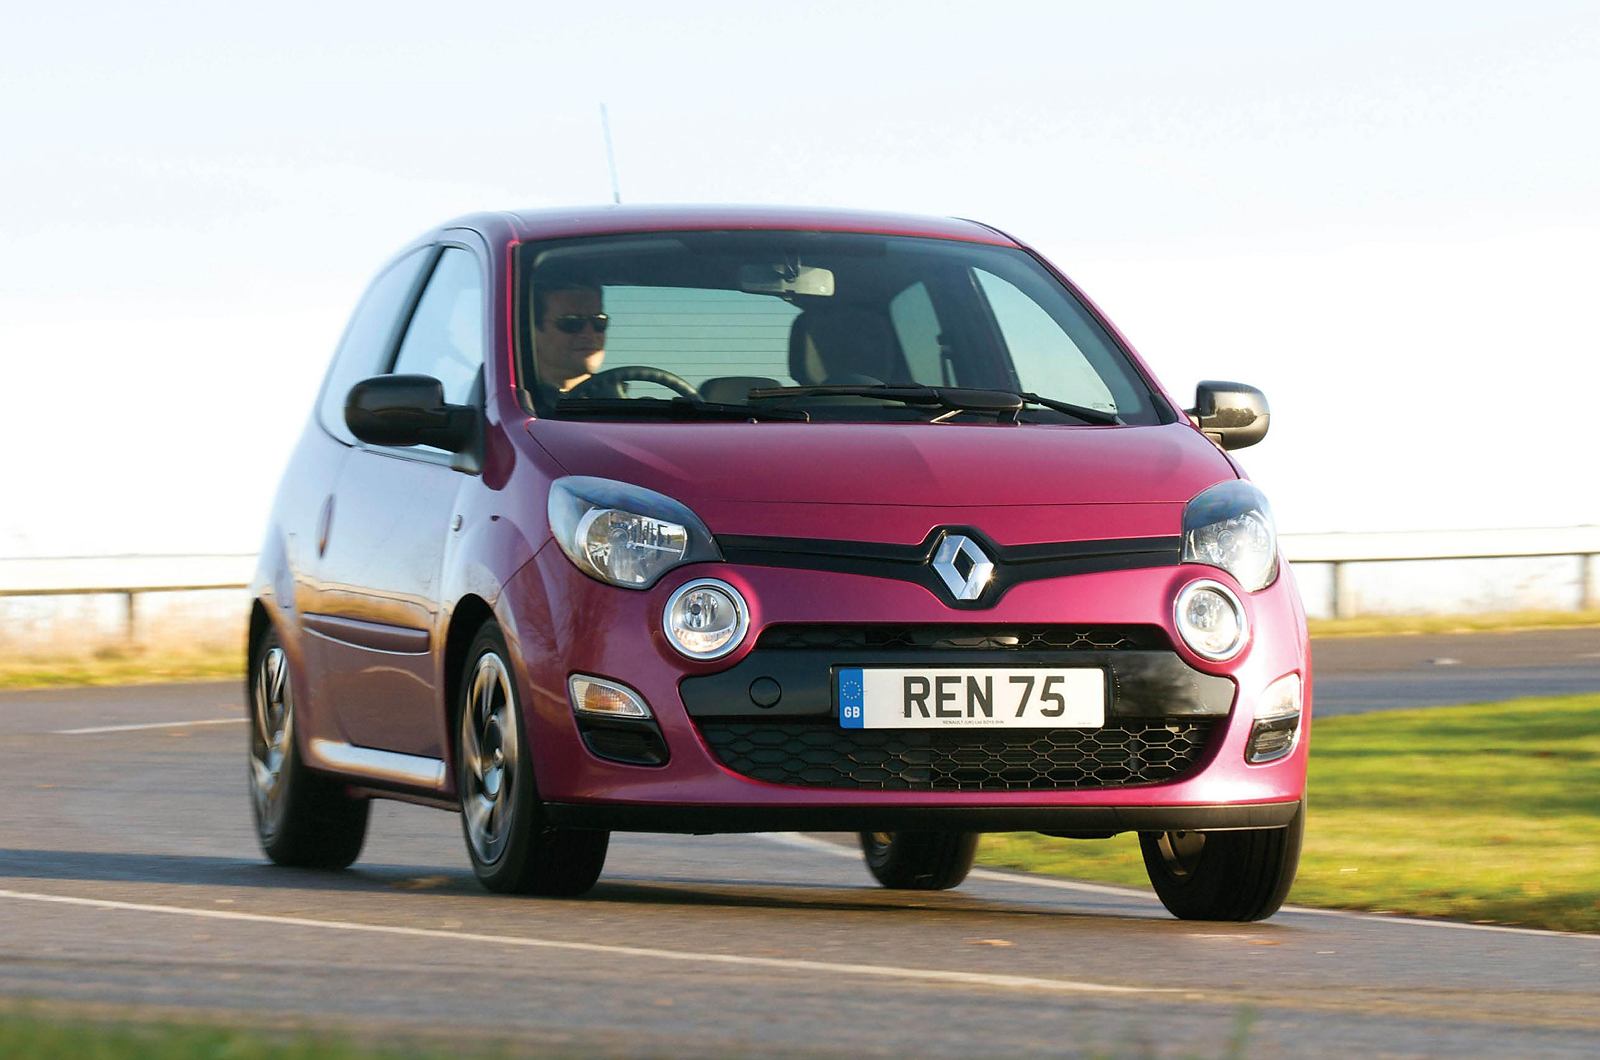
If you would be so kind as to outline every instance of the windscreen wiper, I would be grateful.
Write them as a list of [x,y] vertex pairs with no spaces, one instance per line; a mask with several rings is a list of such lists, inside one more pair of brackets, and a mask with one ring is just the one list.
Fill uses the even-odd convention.
[[1025,403],[1034,404],[1073,416],[1092,424],[1101,425],[1122,425],[1123,421],[1116,413],[1075,404],[1041,396],[1031,392],[1023,392],[1018,395]]
[[811,416],[806,411],[733,403],[708,402],[679,395],[669,400],[654,398],[585,398],[561,397],[554,406],[558,412],[589,412],[634,417],[664,417],[675,420],[753,420],[809,422]]
[[748,392],[750,400],[780,399],[774,410],[808,395],[877,397],[912,405],[940,407],[953,412],[991,412],[1003,417],[1009,415],[1013,423],[1024,404],[1035,404],[1074,416],[1088,423],[1099,425],[1119,425],[1122,421],[1115,414],[1048,398],[1029,392],[1025,393],[957,387],[904,384],[821,384],[806,386],[756,388]]
[[955,411],[990,412],[1013,412],[1021,408],[1023,403],[1019,396],[1010,392],[912,384],[821,384],[802,386],[754,388],[747,393],[750,400],[779,399],[778,404],[770,407],[777,409],[806,396],[852,396],[881,398],[911,405],[940,407]]

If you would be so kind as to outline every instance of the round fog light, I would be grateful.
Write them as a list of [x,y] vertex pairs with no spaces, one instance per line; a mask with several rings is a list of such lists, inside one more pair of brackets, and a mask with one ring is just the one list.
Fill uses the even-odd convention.
[[1175,619],[1178,630],[1185,643],[1200,656],[1217,661],[1227,660],[1237,655],[1246,642],[1248,632],[1242,605],[1227,587],[1215,581],[1201,580],[1189,584],[1178,595],[1175,608]]
[[669,599],[664,610],[664,627],[675,649],[686,656],[699,660],[716,659],[733,651],[742,640],[748,627],[748,609],[738,590],[723,581],[702,578],[679,587]]

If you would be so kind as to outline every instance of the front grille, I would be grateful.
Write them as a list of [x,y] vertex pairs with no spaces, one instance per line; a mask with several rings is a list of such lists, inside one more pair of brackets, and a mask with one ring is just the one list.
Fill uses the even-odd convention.
[[897,791],[1009,791],[1094,789],[1156,783],[1177,778],[1194,766],[1219,720],[1207,718],[1173,723],[1130,722],[1096,730],[1014,730],[1010,732],[929,730],[845,730],[835,723],[754,723],[705,719],[698,723],[704,739],[725,767],[753,779],[805,787]]
[[879,625],[785,624],[768,626],[759,638],[757,649],[786,650],[822,649],[843,650],[873,650],[896,649],[1055,651],[1102,651],[1171,650],[1170,642],[1158,626],[1113,626],[1091,627],[1041,625],[1002,626],[973,624]]

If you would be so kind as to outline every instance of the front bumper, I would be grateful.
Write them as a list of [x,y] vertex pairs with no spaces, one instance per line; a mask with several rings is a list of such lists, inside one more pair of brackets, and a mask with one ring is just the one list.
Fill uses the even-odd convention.
[[[509,584],[500,608],[526,676],[523,694],[539,790],[554,823],[578,827],[677,832],[934,827],[984,831],[1025,829],[1084,835],[1136,830],[1278,827],[1287,823],[1303,795],[1311,698],[1310,661],[1302,609],[1287,566],[1276,584],[1256,594],[1242,594],[1253,633],[1242,655],[1219,665],[1186,651],[1171,624],[1172,600],[1189,580],[1227,577],[1209,567],[1179,566],[1082,574],[1015,585],[992,609],[954,611],[920,585],[844,572],[711,564],[681,567],[645,593],[608,587],[581,575],[556,547],[545,547]],[[935,790],[909,782],[896,789],[761,779],[729,768],[707,739],[707,725],[762,714],[745,691],[758,667],[750,659],[768,628],[799,629],[809,626],[992,629],[998,627],[1139,628],[1161,643],[1109,648],[1094,659],[1076,654],[1074,664],[1105,665],[1119,689],[1108,720],[1125,713],[1155,724],[1205,723],[1205,743],[1176,775],[1149,782],[1138,776],[1053,786],[1045,782],[998,790]],[[567,677],[575,672],[608,678],[633,688],[650,704],[667,751],[665,764],[646,766],[606,761],[587,747],[567,699]],[[673,651],[660,627],[662,608],[673,590],[700,575],[735,584],[751,606],[750,630],[737,652],[711,663],[693,663]],[[795,716],[780,720],[836,730],[830,679],[820,665],[907,662],[889,649],[857,646],[795,652],[781,705]],[[1304,681],[1301,735],[1293,753],[1271,764],[1251,765],[1244,760],[1256,699],[1274,679],[1299,672]],[[953,652],[945,663],[993,665],[980,651]],[[1059,655],[1028,659],[1007,650],[1005,664],[1061,664]],[[912,647],[917,661],[928,661],[926,649]]]

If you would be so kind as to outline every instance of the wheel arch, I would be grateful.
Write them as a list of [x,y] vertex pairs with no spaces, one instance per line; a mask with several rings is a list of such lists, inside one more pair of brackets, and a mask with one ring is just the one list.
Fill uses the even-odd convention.
[[445,708],[447,762],[452,773],[456,749],[456,716],[460,706],[458,691],[464,676],[467,654],[478,630],[489,620],[499,621],[489,603],[478,594],[468,594],[458,601],[451,615],[444,642],[443,679],[443,693]]

